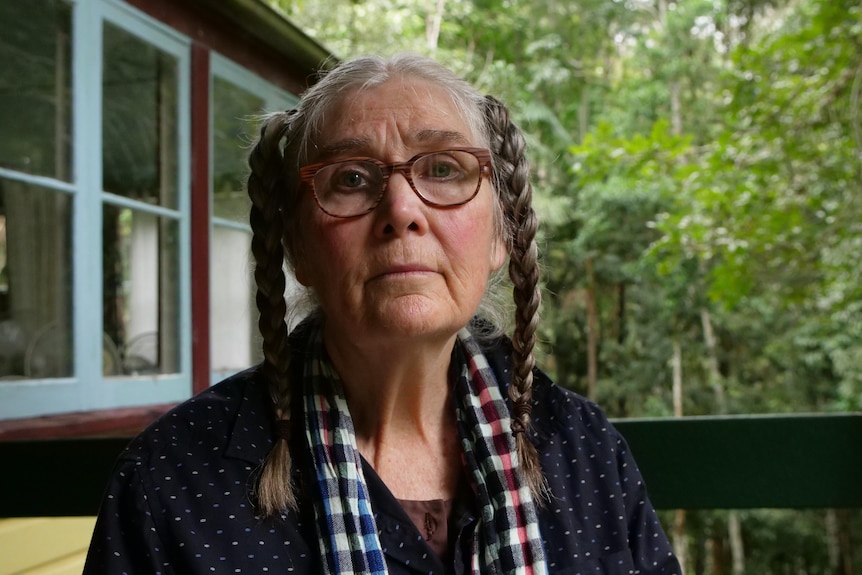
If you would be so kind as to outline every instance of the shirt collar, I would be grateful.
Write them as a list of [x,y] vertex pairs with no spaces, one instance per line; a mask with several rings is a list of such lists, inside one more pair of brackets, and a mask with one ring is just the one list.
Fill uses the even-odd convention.
[[273,428],[270,402],[267,387],[267,382],[258,368],[251,368],[235,376],[243,382],[241,399],[228,435],[225,456],[240,459],[258,465],[262,463],[273,446]]

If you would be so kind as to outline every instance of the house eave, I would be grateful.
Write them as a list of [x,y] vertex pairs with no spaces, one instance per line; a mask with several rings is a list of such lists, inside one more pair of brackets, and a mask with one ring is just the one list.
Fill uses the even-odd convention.
[[338,61],[327,49],[296,26],[283,15],[262,0],[192,0],[207,10],[231,21],[244,33],[304,68],[315,70],[332,68]]

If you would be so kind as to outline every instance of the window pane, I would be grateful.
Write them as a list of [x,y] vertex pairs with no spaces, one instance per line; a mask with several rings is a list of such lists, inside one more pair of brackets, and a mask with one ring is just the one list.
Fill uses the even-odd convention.
[[0,142],[0,166],[18,171],[52,177],[66,181],[70,180],[70,104],[71,100],[70,9],[66,3],[55,0],[0,1],[0,107],[0,124],[2,131]]
[[222,374],[236,372],[261,360],[260,343],[257,336],[257,312],[254,302],[255,293],[249,254],[251,234],[214,225],[212,238],[211,291],[211,363],[213,371]]
[[[236,372],[260,360],[260,346],[256,324],[257,314],[254,302],[254,288],[249,259],[250,233],[215,224],[212,231],[211,290],[211,363],[213,372],[221,374]],[[255,116],[261,114],[265,104],[264,99],[221,78],[213,77],[213,161],[212,166],[213,216],[247,224],[250,202],[244,189],[247,172],[247,158],[249,143],[253,141],[256,128]]]
[[169,208],[177,208],[178,168],[178,66],[175,58],[115,26],[106,23],[104,30],[103,123],[103,187],[105,191]]
[[250,203],[244,189],[244,181],[248,171],[247,158],[249,143],[253,141],[256,124],[253,116],[261,113],[264,107],[263,99],[215,76],[213,83],[213,216],[244,223],[248,222]]
[[71,201],[68,195],[19,182],[0,179],[0,379],[65,377],[73,375],[71,326]]
[[143,375],[179,372],[179,366],[179,226],[177,221],[131,209],[105,205],[103,211],[103,313],[105,334],[117,345],[122,362],[121,368],[110,374]]

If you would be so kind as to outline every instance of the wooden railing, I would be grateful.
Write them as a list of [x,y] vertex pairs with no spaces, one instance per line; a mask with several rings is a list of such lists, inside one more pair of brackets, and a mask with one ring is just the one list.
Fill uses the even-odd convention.
[[[862,508],[862,414],[820,415],[703,417],[669,419],[615,420],[615,424],[627,439],[646,480],[651,498],[657,508],[668,509],[823,508]],[[124,438],[83,439],[0,442],[0,517],[81,516],[95,515],[116,458],[128,441]]]
[[626,420],[613,422],[627,439],[646,480],[651,499],[656,507],[666,509],[836,508],[862,508],[862,414],[698,417],[673,419]]

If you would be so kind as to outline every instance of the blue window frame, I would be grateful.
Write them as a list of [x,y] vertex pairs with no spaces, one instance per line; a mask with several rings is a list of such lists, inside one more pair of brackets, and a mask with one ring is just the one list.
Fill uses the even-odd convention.
[[0,339],[0,420],[77,411],[179,401],[191,393],[189,233],[190,145],[190,40],[121,2],[112,0],[35,0],[3,4],[1,50],[15,51],[25,66],[0,70],[4,131],[0,141]]

